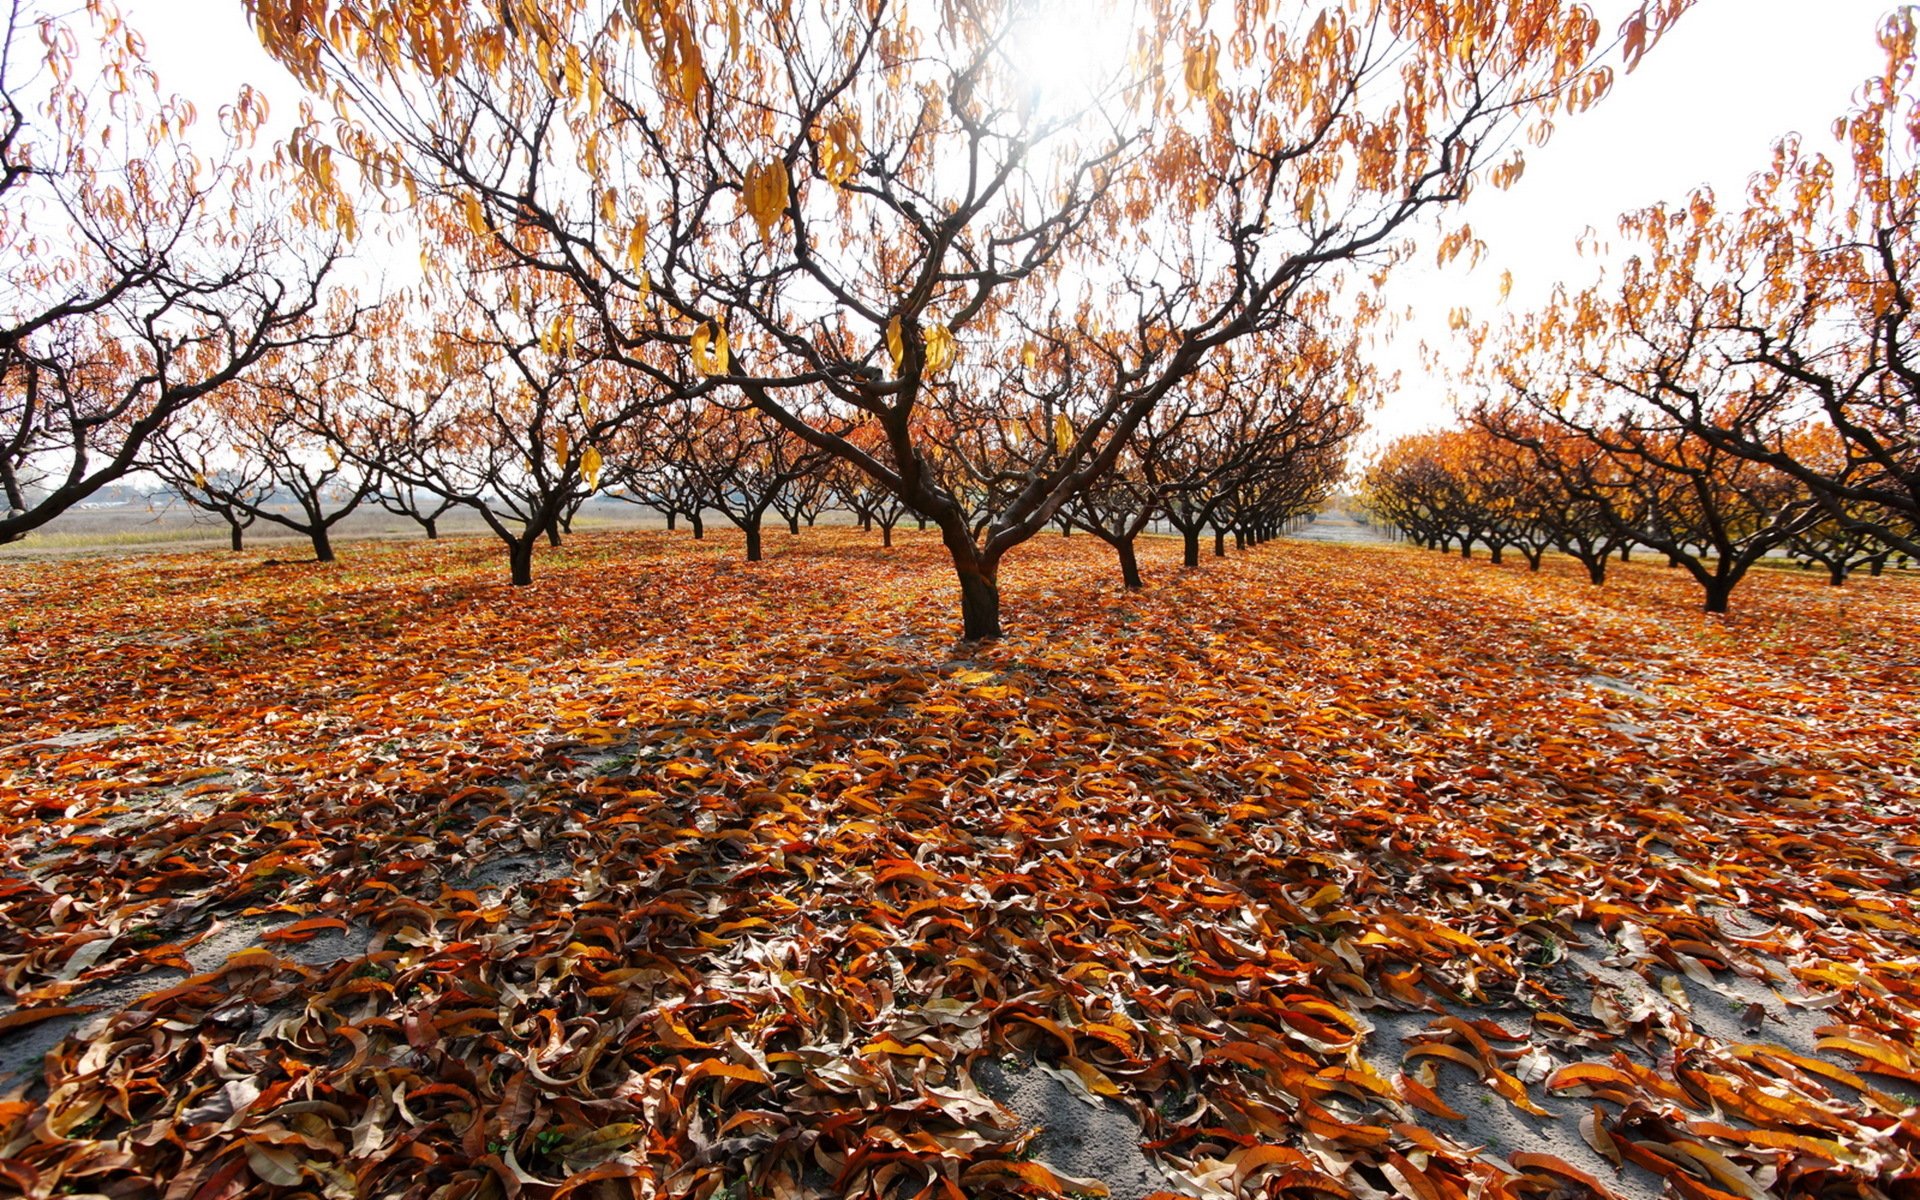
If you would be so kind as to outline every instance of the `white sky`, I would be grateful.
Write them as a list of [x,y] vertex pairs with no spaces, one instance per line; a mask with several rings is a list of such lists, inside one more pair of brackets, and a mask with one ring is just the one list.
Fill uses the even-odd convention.
[[1737,198],[1750,175],[1769,164],[1773,143],[1789,132],[1800,132],[1810,147],[1831,147],[1830,125],[1845,112],[1858,85],[1885,65],[1875,37],[1881,18],[1895,7],[1887,0],[1702,0],[1629,75],[1617,78],[1613,94],[1586,114],[1563,119],[1546,148],[1529,150],[1523,179],[1506,193],[1482,187],[1464,213],[1488,250],[1477,269],[1460,259],[1445,269],[1435,268],[1430,251],[1415,258],[1388,286],[1395,308],[1415,307],[1415,314],[1385,355],[1402,373],[1400,393],[1373,416],[1374,437],[1385,438],[1448,421],[1451,411],[1445,380],[1429,378],[1419,365],[1418,344],[1449,344],[1448,312],[1456,305],[1468,306],[1477,321],[1498,318],[1500,273],[1511,269],[1515,281],[1509,304],[1522,309],[1543,302],[1557,279],[1586,286],[1598,276],[1600,262],[1577,256],[1573,243],[1589,226],[1611,240],[1621,213],[1684,196],[1703,183],[1724,201]]
[[[1610,236],[1621,213],[1710,184],[1723,198],[1736,195],[1749,175],[1766,164],[1775,139],[1796,130],[1814,146],[1828,145],[1828,129],[1860,83],[1882,63],[1874,35],[1892,0],[1699,0],[1698,6],[1591,112],[1563,120],[1548,147],[1529,150],[1526,174],[1508,193],[1481,188],[1465,213],[1489,251],[1479,267],[1433,268],[1430,250],[1417,255],[1389,285],[1395,308],[1413,307],[1414,316],[1382,352],[1384,365],[1401,371],[1401,391],[1373,416],[1375,437],[1387,437],[1446,421],[1451,412],[1445,381],[1425,376],[1416,350],[1422,340],[1438,345],[1449,342],[1448,311],[1465,304],[1479,320],[1497,316],[1500,272],[1514,273],[1513,306],[1539,303],[1557,279],[1590,283],[1599,265],[1574,254],[1574,242],[1588,226]],[[193,98],[207,120],[246,81],[266,93],[279,119],[291,118],[301,92],[257,44],[236,0],[122,0],[123,9],[146,38],[163,86]]]

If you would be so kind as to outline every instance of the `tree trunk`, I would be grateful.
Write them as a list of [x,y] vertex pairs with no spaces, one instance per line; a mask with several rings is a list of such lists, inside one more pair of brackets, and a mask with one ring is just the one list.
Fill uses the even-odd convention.
[[1847,582],[1848,568],[1844,562],[1836,561],[1830,567],[1828,584],[1834,587],[1841,587]]
[[1608,557],[1605,553],[1584,560],[1589,576],[1590,582],[1596,586],[1604,585],[1608,561]]
[[1630,561],[1631,545],[1622,545],[1618,551],[1620,561],[1625,563]]
[[750,562],[757,562],[762,561],[762,535],[760,518],[756,516],[747,524],[743,526],[746,537],[746,560]]
[[786,517],[790,536],[798,536],[800,532],[799,516],[796,514]]
[[1000,615],[1001,604],[997,580],[998,560],[982,558],[964,517],[950,514],[940,525],[940,532],[955,569],[960,589],[964,640],[973,641],[999,638],[1002,634]]
[[1184,546],[1184,552],[1183,565],[1187,568],[1198,568],[1200,564],[1200,534],[1198,528],[1182,530]]
[[999,638],[1001,634],[1000,611],[1000,596],[997,585],[997,572],[973,562],[955,562],[960,584],[964,639],[970,641]]
[[[1226,557],[1226,535],[1224,530],[1215,530],[1213,542],[1213,553],[1215,557]],[[1236,544],[1241,540],[1236,535]],[[1241,548],[1237,544],[1236,548]]]
[[885,522],[881,524],[883,547],[891,548],[893,541],[893,531],[894,525],[890,522]]
[[677,518],[678,515],[676,510],[668,509],[665,514],[666,530],[672,532],[676,530]]
[[1730,596],[1735,580],[1711,577],[1704,582],[1705,596],[1704,611],[1710,614],[1726,614],[1729,610]]
[[327,563],[335,561],[335,556],[331,545],[328,527],[323,522],[317,522],[311,526],[310,535],[316,562]]
[[559,521],[557,515],[548,519],[545,530],[549,545],[553,547],[559,547],[562,543]]
[[1144,587],[1143,582],[1139,571],[1133,538],[1130,537],[1115,541],[1114,548],[1119,559],[1124,587],[1130,590],[1138,590]]
[[532,583],[531,564],[536,535],[531,533],[509,543],[511,579],[513,586],[528,586]]
[[689,523],[694,540],[702,540],[704,536],[704,523],[699,514],[696,512],[689,515]]
[[926,530],[928,523],[928,519],[923,516],[918,518],[918,528],[922,531]]
[[1492,565],[1502,565],[1503,559],[1503,546],[1495,544],[1490,547],[1490,561]]
[[437,540],[438,536],[437,523],[437,518],[429,517],[421,519],[428,540]]
[[1470,560],[1472,556],[1473,539],[1469,537],[1462,541],[1460,548],[1460,557],[1464,560]]
[[1870,575],[1877,578],[1883,575],[1886,563],[1886,555],[1878,555],[1869,560]]
[[236,523],[230,523],[230,535],[231,551],[240,553],[243,549],[244,527]]
[[1536,573],[1540,571],[1545,549],[1537,551],[1531,552],[1523,551],[1528,563],[1529,571]]
[[871,513],[863,511],[858,514],[860,528],[864,532],[871,532],[873,528],[873,517]]

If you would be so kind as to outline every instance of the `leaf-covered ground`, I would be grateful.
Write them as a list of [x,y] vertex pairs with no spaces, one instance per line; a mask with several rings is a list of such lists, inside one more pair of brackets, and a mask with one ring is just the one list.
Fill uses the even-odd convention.
[[1130,1119],[1167,1192],[1212,1196],[1912,1195],[1920,1188],[1920,929],[1913,910],[1920,825],[1920,578],[1863,579],[1839,592],[1797,573],[1756,574],[1727,619],[1702,618],[1685,579],[1635,563],[1599,592],[1554,563],[1543,576],[1396,549],[1276,543],[1183,576],[1168,544],[1146,548],[1147,592],[1121,594],[1106,549],[1086,536],[1033,542],[1006,569],[1009,640],[960,648],[938,544],[815,530],[749,567],[727,537],[595,535],[538,561],[534,589],[510,590],[491,544],[355,545],[335,567],[202,555],[0,567],[7,640],[0,658],[0,1018],[0,1192],[174,1196],[942,1196],[1099,1191],[1052,1155],[1046,1133],[981,1090],[985,1075],[1048,1076]]

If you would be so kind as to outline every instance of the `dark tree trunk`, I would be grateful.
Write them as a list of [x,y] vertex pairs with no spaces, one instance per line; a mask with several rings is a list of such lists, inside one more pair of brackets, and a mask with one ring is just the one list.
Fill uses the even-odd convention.
[[893,542],[893,530],[894,526],[892,522],[883,522],[881,525],[883,547],[891,548]]
[[1828,585],[1835,587],[1841,587],[1846,583],[1848,575],[1848,568],[1844,562],[1835,562],[1830,566]]
[[531,565],[536,534],[531,533],[509,543],[511,578],[513,586],[528,586],[532,583]]
[[1463,540],[1460,547],[1460,555],[1463,560],[1470,560],[1472,556],[1473,539],[1470,537]]
[[999,638],[1001,634],[1000,611],[1000,596],[997,585],[997,574],[972,563],[956,563],[960,586],[964,639],[970,641]]
[[672,509],[668,509],[665,514],[666,530],[672,532],[676,530],[677,520],[677,512]]
[[[1226,536],[1224,530],[1215,530],[1213,544],[1213,553],[1215,557],[1226,557]],[[1236,543],[1240,540],[1236,536]]]
[[760,517],[755,516],[743,527],[746,537],[746,559],[750,562],[757,562],[762,561],[762,534]]
[[335,561],[335,555],[331,545],[328,527],[324,523],[316,522],[311,528],[310,537],[313,547],[316,562],[326,563]]
[[[1235,550],[1245,550],[1248,546],[1248,535],[1242,528],[1235,528],[1232,533]],[[1225,557],[1224,531],[1216,530],[1215,535],[1215,556]]]
[[1870,575],[1877,578],[1883,575],[1886,564],[1886,555],[1878,555],[1869,560]]
[[545,530],[548,543],[551,547],[559,547],[562,543],[560,524],[557,515],[548,520]]
[[1730,596],[1736,580],[1715,577],[1704,580],[1705,598],[1704,610],[1711,614],[1726,614],[1729,610]]
[[430,517],[420,519],[425,531],[425,535],[428,540],[437,540],[438,536],[437,522],[437,518]]
[[800,524],[798,514],[787,517],[787,522],[790,536],[798,536],[800,532]]
[[863,532],[871,532],[873,528],[873,518],[871,512],[862,512],[858,514],[859,526]]
[[704,538],[704,523],[699,514],[696,512],[689,515],[689,523],[694,540],[700,540]]
[[960,588],[964,640],[998,639],[1002,634],[1000,615],[1000,595],[997,583],[997,559],[982,559],[963,518],[954,517],[942,524],[941,533],[954,565]]
[[1490,561],[1492,565],[1502,565],[1503,559],[1503,546],[1496,544],[1490,548]]
[[927,529],[928,523],[928,519],[925,517],[917,517],[919,530],[923,531]]
[[1144,587],[1139,570],[1133,537],[1128,537],[1114,541],[1114,548],[1118,557],[1122,575],[1124,587],[1130,590],[1138,590]]
[[809,515],[805,518],[807,527],[811,528],[815,527],[818,514],[812,514],[814,515]]
[[1544,550],[1539,550],[1530,552],[1522,550],[1527,560],[1530,572],[1540,572]]
[[1197,528],[1182,531],[1184,547],[1183,565],[1187,568],[1198,568],[1200,564],[1200,534]]
[[230,523],[230,543],[232,552],[239,552],[243,551],[244,527],[235,523]]
[[1631,545],[1622,545],[1618,551],[1620,562],[1625,563],[1630,561]]
[[1603,585],[1605,581],[1608,559],[1606,553],[1597,556],[1584,559],[1590,581],[1595,586]]

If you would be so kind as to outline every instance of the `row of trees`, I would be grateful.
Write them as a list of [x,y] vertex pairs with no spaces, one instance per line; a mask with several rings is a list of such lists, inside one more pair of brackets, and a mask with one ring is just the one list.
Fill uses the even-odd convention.
[[[1324,382],[1371,314],[1356,284],[1393,268],[1412,225],[1457,203],[1478,183],[1518,178],[1517,146],[1610,87],[1609,48],[1634,61],[1689,0],[1662,0],[1634,11],[1610,48],[1586,5],[1559,0],[1489,4],[1386,0],[1360,11],[1310,0],[1219,8],[1151,0],[1089,16],[1084,45],[1044,45],[1055,25],[1022,0],[918,8],[891,0],[837,0],[800,8],[775,0],[689,6],[659,0],[451,0],[430,6],[337,0],[243,0],[266,47],[342,116],[302,136],[360,167],[361,185],[435,219],[497,311],[550,302],[565,346],[579,349],[595,403],[746,407],[937,529],[953,563],[967,638],[1000,633],[998,567],[1007,552],[1066,515],[1125,545],[1154,498],[1196,531],[1234,504],[1264,513],[1302,483],[1252,482],[1251,465],[1190,453],[1196,442],[1242,435],[1312,454],[1314,430],[1352,425],[1321,407],[1363,402],[1365,383]],[[550,427],[534,438],[536,471],[555,459]],[[600,427],[565,443],[606,455]],[[1470,231],[1449,229],[1446,253],[1470,247]],[[501,327],[525,338],[524,312]]]
[[1397,444],[1372,468],[1368,488],[1379,511],[1414,536],[1439,544],[1467,539],[1530,553],[1549,543],[1583,559],[1598,582],[1609,547],[1646,546],[1694,575],[1716,613],[1753,562],[1774,553],[1824,565],[1836,583],[1861,563],[1877,569],[1893,554],[1920,558],[1920,364],[1915,361],[1920,278],[1920,109],[1915,93],[1916,10],[1902,6],[1880,29],[1885,65],[1832,127],[1846,154],[1838,163],[1786,137],[1733,206],[1705,191],[1622,218],[1622,266],[1585,290],[1558,289],[1545,307],[1476,333],[1476,384],[1463,410],[1465,428]]
[[[1481,406],[1466,426],[1409,436],[1395,441],[1369,465],[1363,477],[1362,499],[1371,512],[1419,545],[1468,557],[1478,545],[1498,564],[1507,551],[1517,552],[1536,571],[1550,549],[1581,561],[1594,585],[1605,582],[1608,561],[1644,547],[1699,582],[1708,612],[1726,612],[1735,587],[1754,564],[1772,555],[1822,567],[1836,587],[1859,567],[1878,575],[1902,550],[1869,531],[1874,521],[1837,520],[1813,491],[1785,472],[1669,431],[1615,425],[1604,439],[1591,438],[1533,414]],[[1811,440],[1829,436],[1814,426],[1800,435]]]
[[[557,545],[580,507],[595,493],[658,511],[672,528],[684,517],[697,539],[714,512],[744,531],[749,561],[761,559],[763,525],[773,515],[795,532],[831,507],[850,513],[890,545],[896,525],[911,517],[925,529],[930,517],[751,407],[729,408],[707,399],[647,404],[606,398],[607,380],[554,342],[523,344],[494,327],[424,340],[415,352],[431,359],[437,390],[423,403],[417,391],[387,388],[406,330],[374,313],[370,338],[322,343],[275,358],[151,437],[143,463],[191,506],[227,524],[235,550],[256,521],[279,525],[309,538],[319,561],[333,559],[332,529],[364,504],[409,516],[432,538],[443,515],[456,508],[477,513],[506,546],[513,582],[530,583],[534,548],[542,538]],[[1347,443],[1361,423],[1347,364],[1329,360],[1274,392],[1255,390],[1271,367],[1228,360],[1202,378],[1191,402],[1160,410],[1098,481],[1058,510],[1057,524],[1089,531],[1114,548],[1126,586],[1141,587],[1134,542],[1151,523],[1163,520],[1185,535],[1187,565],[1198,566],[1204,534],[1224,553],[1227,538],[1258,540],[1319,506],[1341,476]],[[990,435],[953,426],[933,445],[934,468],[980,523],[1006,502],[999,492],[1028,478],[1033,459],[1063,452],[1067,430],[1036,418]],[[484,346],[490,356],[451,373],[440,369],[448,353],[479,355]],[[853,436],[876,440],[877,428]]]
[[[1010,0],[920,10],[888,0],[843,0],[797,11],[780,0],[689,7],[660,0],[241,1],[263,43],[321,100],[283,146],[257,151],[266,106],[251,92],[219,113],[221,157],[200,161],[190,107],[165,98],[108,0],[58,12],[11,0],[0,74],[0,245],[8,282],[0,325],[0,542],[19,537],[146,463],[244,520],[270,478],[321,551],[343,505],[376,499],[416,512],[470,507],[509,545],[516,581],[529,579],[532,548],[606,472],[669,490],[751,409],[708,492],[750,520],[773,480],[822,455],[843,493],[927,519],[953,558],[967,637],[999,634],[998,564],[1010,549],[1063,518],[1097,531],[1125,558],[1146,513],[1164,512],[1197,551],[1204,531],[1259,531],[1319,493],[1372,390],[1352,351],[1374,313],[1365,297],[1405,254],[1405,232],[1486,184],[1516,180],[1521,146],[1607,92],[1615,49],[1630,67],[1690,1],[1658,0],[1633,10],[1610,43],[1587,6],[1567,0],[1383,0],[1363,13],[1306,0],[1217,11],[1152,0],[1105,18],[1065,71],[1033,6]],[[363,222],[424,251],[418,284],[384,297],[323,290]],[[1470,229],[1444,229],[1443,258],[1473,247]]]

